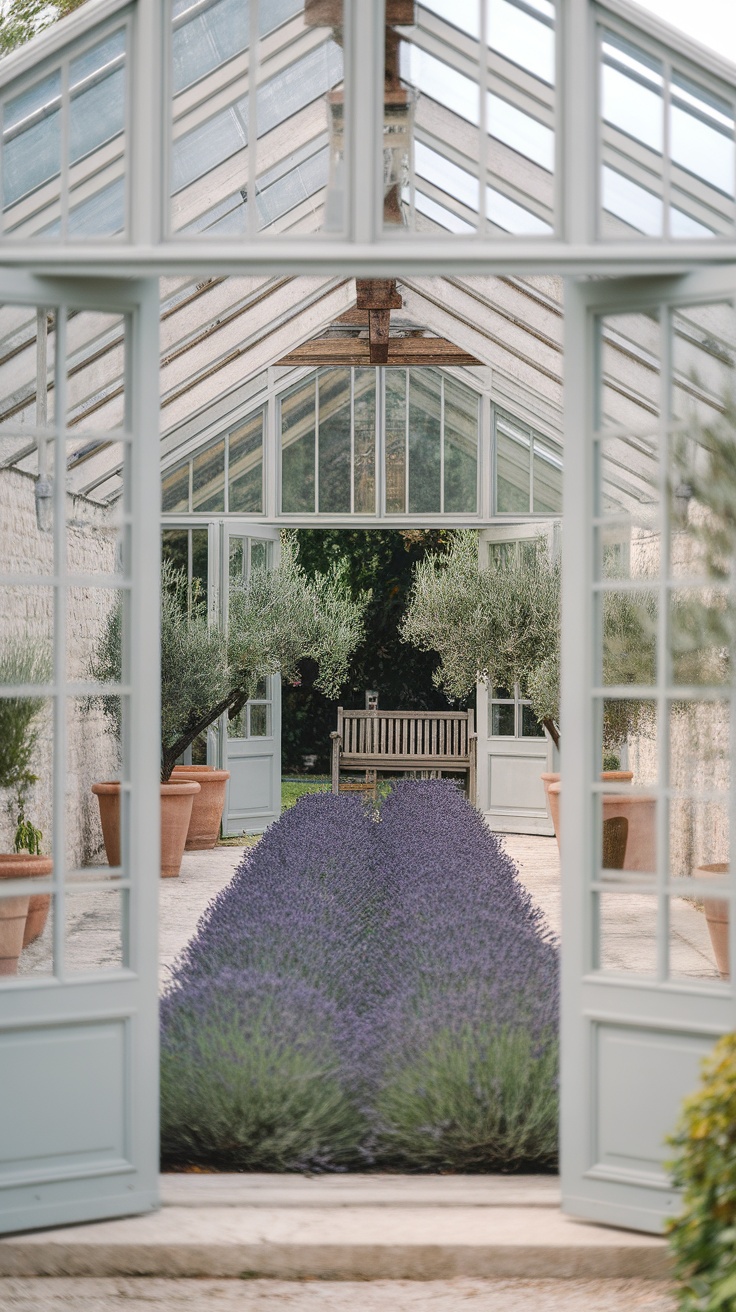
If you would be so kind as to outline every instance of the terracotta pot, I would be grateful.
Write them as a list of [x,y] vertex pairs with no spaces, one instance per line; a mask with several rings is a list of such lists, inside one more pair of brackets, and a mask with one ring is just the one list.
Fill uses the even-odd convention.
[[[627,836],[625,858],[621,869],[652,872],[656,869],[656,797],[633,793],[603,794],[602,810],[604,822],[621,817],[627,820]],[[557,818],[559,823],[559,797],[561,785],[557,782],[549,784],[549,798],[551,815],[556,816],[553,808],[557,808]],[[556,832],[559,845],[559,830],[556,825]]]
[[[17,974],[18,961],[22,949],[30,898],[28,894],[0,899],[0,976],[11,976]],[[20,878],[17,866],[14,862],[14,854],[1,854],[0,859],[0,878]]]
[[97,796],[98,800],[104,844],[109,866],[119,866],[121,861],[120,844],[120,783],[115,781],[92,784],[92,792]]
[[[160,872],[162,877],[174,877],[179,875],[190,820],[193,800],[200,790],[199,782],[187,779],[173,780],[160,785],[161,827],[161,857]],[[120,865],[120,782],[108,782],[93,785],[92,790],[98,798],[106,852],[109,865]]]
[[[703,900],[706,919],[718,970],[723,979],[730,979],[729,944],[729,912],[728,901],[706,896]],[[712,880],[720,876],[728,875],[729,867],[727,863],[714,863],[698,867],[695,872],[695,878]]]
[[175,766],[171,779],[185,778],[199,782],[200,792],[194,799],[185,850],[204,850],[214,847],[219,837],[221,821],[224,808],[227,782],[230,776],[229,771],[216,769],[210,766]]
[[[49,877],[53,871],[53,861],[51,857],[21,853],[0,855],[0,876],[5,877],[25,878],[34,877]],[[26,947],[40,936],[44,929],[47,921],[51,902],[51,894],[30,895],[22,946]]]
[[[560,827],[559,822],[560,805],[559,800],[559,788],[554,792],[550,791],[552,784],[559,784],[561,775],[557,772],[545,772],[540,776],[544,785],[546,801],[557,839],[559,844]],[[633,771],[611,771],[601,773],[601,780],[606,782],[629,783],[633,780]]]
[[175,877],[179,875],[183,855],[190,823],[194,798],[200,791],[200,783],[194,780],[171,778],[168,783],[161,785],[161,877]]

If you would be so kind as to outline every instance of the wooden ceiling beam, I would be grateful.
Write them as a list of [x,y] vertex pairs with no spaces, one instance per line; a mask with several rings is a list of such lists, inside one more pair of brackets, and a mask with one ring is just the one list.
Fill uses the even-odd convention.
[[358,309],[401,309],[403,305],[402,296],[397,292],[395,279],[356,279],[356,305]]
[[370,309],[369,314],[369,340],[370,362],[375,365],[387,364],[389,352],[390,309]]
[[[387,338],[386,359],[382,362],[390,367],[425,366],[482,365],[482,361],[443,338],[431,337]],[[277,362],[280,366],[306,365],[311,367],[350,366],[366,367],[376,363],[372,358],[370,341],[366,339],[333,337],[312,340],[291,351]]]

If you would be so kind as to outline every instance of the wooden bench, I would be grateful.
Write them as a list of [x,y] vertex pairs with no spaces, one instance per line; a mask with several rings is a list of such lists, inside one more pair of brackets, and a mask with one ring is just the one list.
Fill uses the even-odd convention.
[[437,771],[465,773],[467,777],[467,793],[471,804],[476,804],[477,738],[474,728],[474,712],[432,712],[365,710],[345,710],[339,706],[337,728],[332,734],[332,792],[339,792],[340,770],[365,770],[367,780],[380,771]]

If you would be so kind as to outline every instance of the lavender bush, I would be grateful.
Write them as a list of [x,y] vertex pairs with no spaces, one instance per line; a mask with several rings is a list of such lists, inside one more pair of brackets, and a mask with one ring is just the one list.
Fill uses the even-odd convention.
[[247,855],[231,884],[214,900],[178,965],[162,1011],[162,1117],[164,1158],[263,1169],[376,1164],[425,1169],[473,1169],[552,1164],[556,1153],[557,954],[511,862],[454,784],[398,782],[376,815],[357,797],[320,794],[303,797]]

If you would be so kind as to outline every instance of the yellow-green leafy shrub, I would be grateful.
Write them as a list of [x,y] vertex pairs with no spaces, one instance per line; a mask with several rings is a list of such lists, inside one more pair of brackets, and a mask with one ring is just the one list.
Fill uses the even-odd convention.
[[683,1189],[684,1211],[670,1223],[670,1242],[675,1254],[677,1274],[682,1282],[680,1301],[681,1312],[736,1312],[736,1037],[736,1033],[724,1037],[704,1064],[702,1089],[685,1101],[680,1126],[670,1141],[678,1151],[673,1166],[673,1182]]

